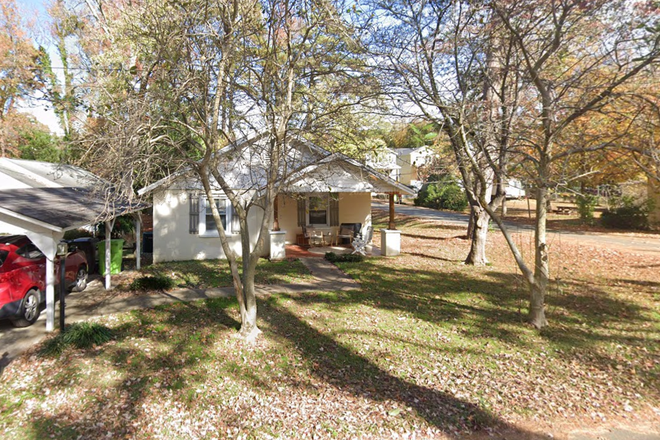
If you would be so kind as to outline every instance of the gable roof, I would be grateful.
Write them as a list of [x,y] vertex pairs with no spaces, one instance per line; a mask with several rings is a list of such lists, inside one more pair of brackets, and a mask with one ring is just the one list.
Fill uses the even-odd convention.
[[[287,192],[329,191],[334,192],[366,191],[377,192],[392,192],[416,195],[414,190],[393,180],[372,168],[356,161],[341,153],[332,153],[302,138],[296,137],[291,139],[280,173],[284,179],[283,186]],[[245,139],[231,144],[216,153],[219,171],[231,186],[236,189],[262,189],[266,182],[266,167],[262,166],[270,160],[268,149],[269,138],[263,134],[251,139]],[[195,187],[197,180],[189,168],[164,178],[139,190],[138,195],[144,195],[164,186],[176,184]],[[351,180],[359,184],[351,186]]]

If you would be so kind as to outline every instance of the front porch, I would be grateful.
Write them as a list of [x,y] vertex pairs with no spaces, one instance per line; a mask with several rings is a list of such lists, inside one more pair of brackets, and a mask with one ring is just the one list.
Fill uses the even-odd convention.
[[[385,233],[381,238],[374,241],[371,217],[371,193],[317,193],[281,194],[274,200],[273,219],[270,240],[270,259],[323,256],[328,252],[339,254],[352,252],[357,241],[362,243],[357,244],[360,254],[366,251],[368,255],[384,255],[389,256],[398,255],[400,251],[400,236],[394,225],[394,194],[390,193],[390,217],[389,228],[379,232]],[[380,248],[372,244],[377,241],[386,252],[382,253]]]
[[[295,244],[287,244],[285,247],[286,257],[287,259],[292,258],[323,258],[327,252],[332,252],[336,254],[349,254],[353,252],[353,248],[349,245],[327,246],[306,247]],[[381,256],[380,247],[373,245],[367,247],[367,256]]]

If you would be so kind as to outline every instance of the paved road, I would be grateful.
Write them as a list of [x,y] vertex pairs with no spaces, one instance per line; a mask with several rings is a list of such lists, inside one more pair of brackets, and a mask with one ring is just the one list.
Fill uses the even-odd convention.
[[[549,230],[548,241],[568,239],[587,244],[592,245],[660,256],[660,234],[634,234],[590,232]],[[425,219],[439,220],[449,224],[468,227],[468,216],[464,214],[408,205],[396,205],[395,212]],[[511,232],[533,231],[532,227],[508,223]],[[378,209],[387,210],[388,206],[386,202],[374,201],[373,206]]]

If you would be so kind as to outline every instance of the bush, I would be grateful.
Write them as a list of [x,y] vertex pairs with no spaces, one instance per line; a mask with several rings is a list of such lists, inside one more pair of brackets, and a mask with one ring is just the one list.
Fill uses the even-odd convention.
[[169,277],[164,275],[158,275],[154,276],[143,276],[136,279],[130,284],[130,289],[133,290],[145,291],[156,290],[167,290],[173,288],[175,284],[173,280]]
[[84,229],[74,229],[65,232],[63,238],[65,240],[71,240],[86,237],[92,237],[92,232],[89,231]]
[[581,220],[592,223],[594,218],[594,210],[597,205],[598,201],[598,197],[594,195],[584,194],[579,194],[575,200],[577,207],[578,212],[580,216]]
[[332,263],[339,262],[362,262],[364,258],[361,254],[337,254],[333,252],[325,252],[325,259]]
[[428,183],[423,186],[414,202],[416,206],[423,206],[437,209],[441,209],[457,211],[462,211],[467,208],[468,202],[463,189],[450,177],[443,177],[438,182]]
[[51,356],[62,353],[67,347],[72,346],[81,349],[89,348],[94,346],[103,344],[113,339],[114,335],[111,329],[98,323],[80,322],[65,327],[64,331],[46,342],[40,351],[40,355]]
[[605,210],[601,217],[601,221],[602,225],[609,228],[624,229],[633,229],[644,230],[649,229],[649,224],[648,215],[651,209],[651,205],[648,201],[640,204],[636,204],[633,198],[627,197],[623,197],[617,202],[618,206],[612,209]]

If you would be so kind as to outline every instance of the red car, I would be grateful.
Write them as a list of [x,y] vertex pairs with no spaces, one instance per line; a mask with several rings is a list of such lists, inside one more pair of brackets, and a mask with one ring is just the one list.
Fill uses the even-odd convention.
[[[41,305],[45,300],[46,282],[45,277],[46,257],[25,235],[0,236],[0,319],[10,319],[15,326],[20,327],[28,326],[37,321],[41,311]],[[81,291],[85,289],[87,284],[87,271],[88,265],[84,252],[72,248],[73,252],[66,257],[65,279],[69,290]],[[55,285],[59,284],[60,277],[59,270],[59,258],[55,259]]]

